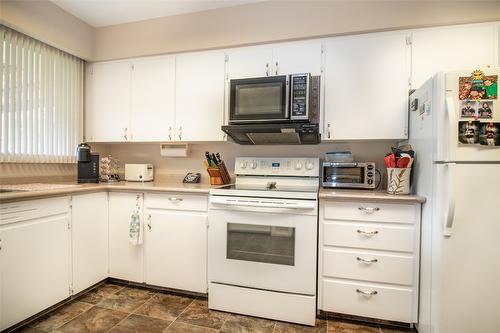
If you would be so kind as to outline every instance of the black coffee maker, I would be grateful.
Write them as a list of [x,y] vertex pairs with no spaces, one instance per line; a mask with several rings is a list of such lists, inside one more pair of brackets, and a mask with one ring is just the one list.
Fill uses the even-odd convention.
[[99,183],[99,153],[91,153],[91,147],[86,143],[80,143],[77,148],[77,165],[78,163],[77,177],[78,183]]

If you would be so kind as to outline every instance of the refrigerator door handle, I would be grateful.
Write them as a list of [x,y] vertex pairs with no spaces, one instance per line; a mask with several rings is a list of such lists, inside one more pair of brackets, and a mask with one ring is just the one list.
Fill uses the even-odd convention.
[[446,164],[448,171],[448,201],[447,205],[445,222],[444,229],[444,237],[451,237],[455,213],[455,169],[456,163],[448,163]]
[[448,96],[446,99],[446,110],[448,121],[448,131],[447,146],[445,149],[447,160],[453,161],[455,156],[455,149],[457,134],[452,130],[456,124],[457,120],[456,119],[456,113],[454,99]]

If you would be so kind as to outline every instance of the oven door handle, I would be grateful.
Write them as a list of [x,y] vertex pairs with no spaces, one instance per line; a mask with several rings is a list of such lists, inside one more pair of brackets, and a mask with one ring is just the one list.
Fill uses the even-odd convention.
[[274,210],[278,212],[290,211],[291,212],[296,211],[313,210],[316,208],[315,203],[310,203],[309,205],[297,206],[293,207],[282,205],[284,206],[274,204],[256,203],[230,203],[216,202],[212,202],[213,205],[229,207],[237,207],[240,209],[245,209],[255,211],[259,209],[264,209],[267,211]]

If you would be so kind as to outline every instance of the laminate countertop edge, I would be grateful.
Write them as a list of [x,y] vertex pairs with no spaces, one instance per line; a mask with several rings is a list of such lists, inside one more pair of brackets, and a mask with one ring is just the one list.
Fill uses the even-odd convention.
[[50,189],[46,190],[20,191],[0,193],[0,204],[21,201],[32,200],[71,195],[76,195],[97,192],[136,192],[159,193],[167,193],[171,192],[178,193],[197,194],[208,195],[210,188],[210,184],[175,184],[141,183],[120,182],[112,184],[101,183],[97,184],[80,184],[65,188]]
[[354,190],[332,189],[326,189],[322,188],[319,192],[319,200],[341,200],[345,201],[349,200],[376,201],[380,202],[381,201],[397,203],[424,203],[427,201],[425,197],[413,194],[401,195],[392,195],[382,191],[364,190]]

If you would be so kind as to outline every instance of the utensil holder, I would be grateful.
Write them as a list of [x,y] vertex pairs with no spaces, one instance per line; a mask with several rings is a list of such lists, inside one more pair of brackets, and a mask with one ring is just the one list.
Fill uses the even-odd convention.
[[224,162],[221,162],[218,167],[209,167],[208,166],[207,171],[210,177],[210,184],[213,185],[222,185],[229,184],[231,179],[230,178],[229,174],[225,166]]
[[410,180],[411,168],[387,168],[387,193],[394,195],[406,194],[410,194]]

